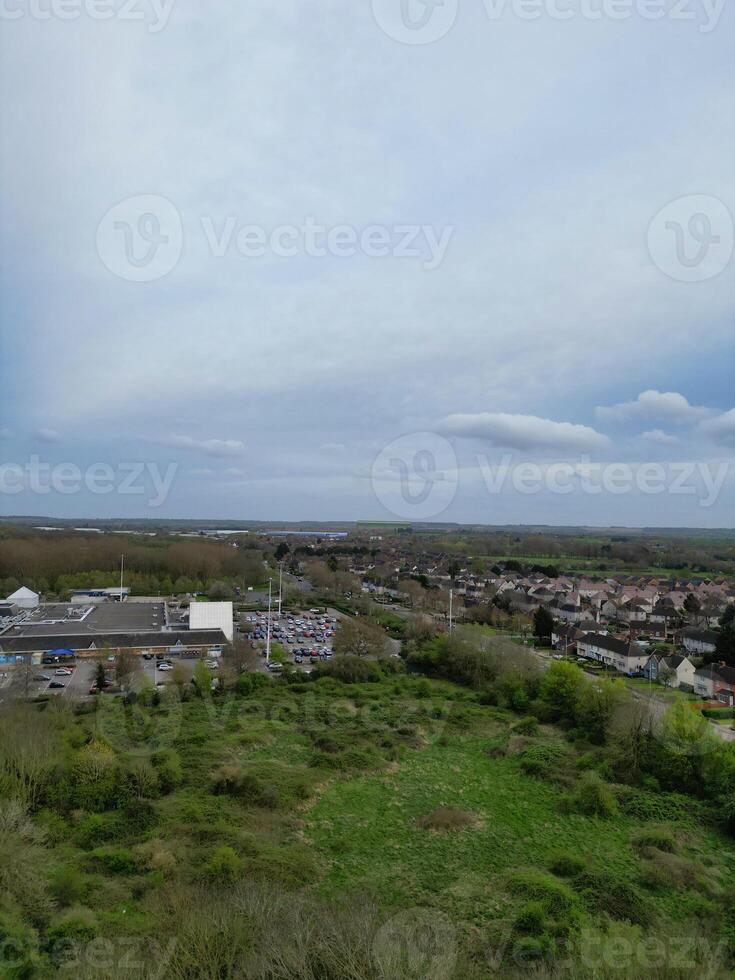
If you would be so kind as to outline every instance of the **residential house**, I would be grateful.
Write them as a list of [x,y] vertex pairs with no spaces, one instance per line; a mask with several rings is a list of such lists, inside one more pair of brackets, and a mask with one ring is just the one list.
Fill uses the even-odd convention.
[[698,656],[715,652],[718,635],[715,631],[698,629],[693,627],[682,630],[680,636],[683,647],[687,654]]
[[601,662],[616,669],[621,672],[630,675],[640,672],[649,658],[649,654],[638,644],[625,640],[621,640],[607,634],[597,633],[589,633],[577,642],[577,651],[580,656]]
[[661,682],[672,688],[682,687],[690,690],[694,688],[695,674],[695,667],[687,657],[679,655],[666,656],[659,654],[652,654],[643,669],[644,676],[653,681],[659,681],[660,674],[665,670],[674,672],[674,676],[669,677]]
[[728,706],[735,704],[735,668],[729,667],[722,663],[716,664],[712,663],[696,669],[694,679],[694,692],[700,696],[710,699],[717,700]]

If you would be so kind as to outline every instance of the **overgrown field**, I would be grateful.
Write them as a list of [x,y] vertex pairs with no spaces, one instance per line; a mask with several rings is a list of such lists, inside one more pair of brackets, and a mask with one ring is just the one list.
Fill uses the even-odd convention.
[[332,676],[297,683],[243,674],[235,689],[202,698],[193,689],[108,701],[81,714],[54,704],[10,709],[0,717],[0,936],[2,977],[271,978],[334,980],[369,978],[529,976],[590,977],[723,977],[731,975],[735,942],[735,846],[712,803],[642,784],[616,784],[598,745],[490,702],[487,692],[401,673],[400,665],[370,670],[371,681],[347,684]]

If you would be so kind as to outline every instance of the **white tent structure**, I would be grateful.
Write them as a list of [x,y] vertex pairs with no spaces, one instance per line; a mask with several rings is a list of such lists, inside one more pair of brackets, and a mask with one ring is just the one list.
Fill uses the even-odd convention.
[[11,595],[7,597],[6,601],[24,609],[28,609],[37,608],[40,603],[40,595],[25,587],[22,587]]
[[189,630],[202,630],[221,629],[228,641],[232,642],[234,633],[233,622],[233,604],[230,600],[225,602],[191,602],[189,609]]

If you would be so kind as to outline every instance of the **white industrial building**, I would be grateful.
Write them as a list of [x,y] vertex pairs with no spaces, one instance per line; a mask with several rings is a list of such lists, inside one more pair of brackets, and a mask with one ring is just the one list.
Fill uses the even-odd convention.
[[233,622],[233,604],[231,600],[222,602],[191,602],[189,609],[189,630],[200,630],[221,629],[228,641],[232,642],[234,633]]

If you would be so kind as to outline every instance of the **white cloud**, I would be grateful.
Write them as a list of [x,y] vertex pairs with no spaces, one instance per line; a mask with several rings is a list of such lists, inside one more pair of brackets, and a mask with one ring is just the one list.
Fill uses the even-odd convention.
[[587,426],[526,415],[499,413],[480,413],[476,414],[452,414],[441,422],[441,431],[449,435],[486,440],[498,446],[523,450],[542,449],[572,451],[579,452],[607,448],[611,442],[606,436]]
[[678,424],[691,423],[701,420],[711,414],[711,410],[704,407],[691,405],[684,396],[676,392],[661,392],[649,389],[641,393],[635,400],[608,406],[598,406],[595,410],[596,416],[602,420],[614,422],[623,422],[633,418],[642,417]]
[[698,428],[719,445],[728,446],[735,446],[735,407],[729,411],[715,418],[703,421]]
[[677,446],[681,444],[681,440],[677,437],[667,433],[660,429],[653,429],[642,433],[641,438],[649,442],[668,447]]
[[211,457],[222,458],[240,455],[245,451],[245,445],[241,441],[235,440],[208,439],[204,440],[196,439],[189,436],[173,434],[167,437],[147,440],[163,447],[195,452],[199,452]]
[[60,433],[53,429],[49,428],[40,428],[35,431],[34,436],[38,441],[51,444],[60,443],[62,438]]

